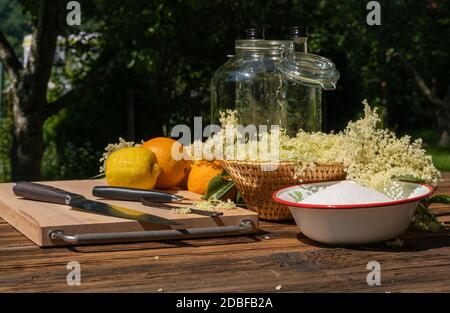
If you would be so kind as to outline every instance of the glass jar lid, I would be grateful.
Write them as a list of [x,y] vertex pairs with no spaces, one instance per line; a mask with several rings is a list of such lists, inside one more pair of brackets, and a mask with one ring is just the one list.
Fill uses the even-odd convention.
[[243,51],[262,52],[270,54],[282,54],[289,53],[293,51],[293,42],[285,40],[275,40],[253,39],[246,39],[242,40],[235,40],[235,47],[236,51]]
[[328,59],[320,56],[308,53],[295,52],[289,54],[281,61],[280,70],[291,80],[306,84],[319,85],[325,90],[334,90],[340,75],[336,68],[334,63]]

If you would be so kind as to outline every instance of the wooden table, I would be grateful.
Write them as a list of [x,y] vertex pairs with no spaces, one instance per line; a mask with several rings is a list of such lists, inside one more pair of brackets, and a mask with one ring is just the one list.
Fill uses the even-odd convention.
[[[45,292],[76,292],[81,291],[138,292],[276,292],[276,286],[281,286],[280,292],[344,292],[351,291],[374,292],[431,292],[450,291],[450,205],[433,205],[432,210],[445,224],[444,230],[438,233],[419,233],[410,231],[401,236],[405,243],[403,248],[390,248],[383,244],[364,247],[326,247],[312,242],[299,233],[294,223],[274,223],[264,222],[260,224],[262,232],[256,236],[189,240],[177,242],[164,242],[87,246],[68,248],[39,248],[0,218],[0,291]],[[366,282],[366,277],[369,272],[366,267],[369,261],[378,261],[381,266],[381,286],[369,286]],[[81,269],[81,286],[68,286],[66,280],[68,263],[73,261],[79,262]],[[450,194],[450,173],[444,173],[444,180],[440,185],[438,193]]]

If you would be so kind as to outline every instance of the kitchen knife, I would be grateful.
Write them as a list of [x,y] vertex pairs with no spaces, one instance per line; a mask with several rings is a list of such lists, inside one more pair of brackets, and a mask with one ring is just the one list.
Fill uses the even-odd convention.
[[133,201],[139,201],[143,198],[147,199],[148,201],[161,203],[168,202],[178,202],[184,199],[183,197],[164,192],[141,189],[120,187],[104,186],[95,186],[93,189],[92,194],[97,197],[112,199],[116,200]]
[[[93,189],[93,195],[99,197],[117,200],[132,201],[140,201],[143,205],[155,207],[162,209],[171,210],[175,209],[173,206],[163,205],[167,202],[178,202],[184,199],[183,197],[163,192],[140,189],[120,187],[104,186],[95,186]],[[191,213],[193,214],[205,216],[214,217],[223,215],[223,212],[201,210],[189,207]]]
[[[193,214],[205,216],[214,217],[222,216],[224,212],[214,211],[210,211],[197,209],[190,207],[180,207],[178,208],[185,209],[183,208],[191,210],[190,211],[190,212],[186,214]],[[159,209],[171,210],[178,209],[174,207],[163,203],[161,203],[153,202],[145,198],[142,198],[141,201],[142,204],[148,206],[155,207]]]
[[172,225],[180,226],[181,224],[164,218],[148,214],[135,210],[90,200],[79,194],[69,192],[53,187],[37,183],[23,182],[13,183],[13,193],[17,196],[32,200],[68,205],[81,210],[97,214],[105,215],[135,220],[146,223],[162,225]]

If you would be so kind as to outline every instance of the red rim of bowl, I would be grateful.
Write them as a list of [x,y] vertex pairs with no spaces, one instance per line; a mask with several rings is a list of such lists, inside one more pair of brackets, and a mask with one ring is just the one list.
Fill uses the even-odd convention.
[[305,204],[294,202],[284,200],[277,198],[277,194],[291,188],[299,187],[305,185],[310,185],[323,183],[325,182],[318,182],[319,183],[293,185],[289,187],[283,188],[279,190],[272,193],[272,199],[277,202],[285,205],[304,208],[315,209],[353,209],[374,207],[389,206],[397,205],[405,203],[417,201],[426,198],[430,196],[434,191],[433,187],[426,184],[419,183],[415,183],[415,184],[423,186],[430,190],[424,195],[406,199],[396,200],[385,202],[372,203],[360,204],[344,204],[334,205],[312,204]]

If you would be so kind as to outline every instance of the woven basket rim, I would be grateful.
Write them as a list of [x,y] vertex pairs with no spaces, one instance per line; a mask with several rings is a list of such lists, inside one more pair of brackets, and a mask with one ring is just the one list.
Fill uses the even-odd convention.
[[[262,161],[238,160],[221,160],[224,168],[228,170],[229,174],[234,181],[237,188],[247,203],[247,208],[251,210],[259,213],[262,219],[275,220],[286,220],[293,219],[287,206],[274,202],[271,196],[274,191],[296,184],[302,179],[314,182],[337,180],[345,176],[345,166],[341,163],[331,163],[307,162],[312,165],[301,173],[297,173],[297,167],[302,166],[307,161],[282,161],[278,162]],[[273,165],[277,167],[276,171],[264,171],[260,168],[265,165],[269,166]]]
[[278,162],[266,161],[259,161],[239,160],[221,160],[221,162],[229,164],[255,165],[266,164],[290,165],[297,165],[303,163],[313,163],[314,165],[325,166],[336,166],[343,167],[344,165],[343,163],[335,162],[319,162],[297,161],[282,161]]

